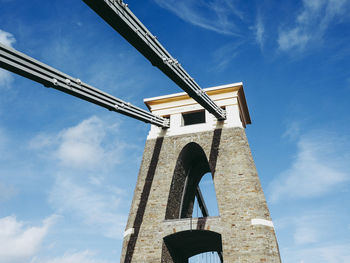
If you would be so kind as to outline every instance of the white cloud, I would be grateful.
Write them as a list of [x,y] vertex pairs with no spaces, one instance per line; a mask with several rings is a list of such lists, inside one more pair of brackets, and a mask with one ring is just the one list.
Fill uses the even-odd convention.
[[239,21],[243,19],[243,15],[234,5],[231,1],[225,0],[215,0],[210,2],[201,0],[154,0],[157,4],[163,8],[167,9],[172,12],[180,18],[196,26],[222,34],[231,35],[238,35],[238,28],[236,25],[236,21]]
[[12,46],[16,41],[14,37],[11,33],[7,32],[4,31],[0,29],[0,43],[4,44],[4,45],[12,47]]
[[[13,77],[12,76],[9,72],[2,69],[0,69],[0,87],[9,88],[13,81]],[[7,32],[4,31],[0,29],[0,43],[4,44],[4,45],[12,47],[12,46],[16,41],[14,37],[11,33]]]
[[57,209],[59,213],[65,213],[78,218],[83,221],[86,225],[94,227],[98,232],[102,232],[104,236],[111,238],[119,239],[122,238],[122,234],[126,223],[126,216],[118,213],[121,200],[121,196],[122,190],[117,188],[112,188],[103,184],[98,187],[94,184],[90,185],[81,183],[79,184],[75,183],[69,178],[62,176],[58,176],[49,197],[51,204]]
[[58,213],[72,217],[86,226],[93,226],[97,233],[101,233],[105,236],[110,238],[121,239],[127,217],[121,212],[124,191],[111,184],[111,173],[115,174],[118,165],[122,160],[126,158],[126,150],[134,147],[132,143],[126,144],[118,141],[118,137],[117,124],[112,124],[97,117],[93,116],[85,120],[74,126],[65,129],[53,135],[41,134],[35,137],[30,143],[30,147],[37,150],[42,156],[47,156],[54,161],[52,165],[56,168],[55,177],[55,181],[49,195],[49,202]]
[[12,216],[0,218],[0,262],[4,263],[25,262],[38,251],[43,240],[47,234],[50,228],[54,223],[56,219],[56,215],[53,215],[44,220],[42,227],[27,226],[24,222],[17,221],[16,217]]
[[107,157],[108,153],[102,148],[101,144],[102,140],[105,135],[102,121],[96,117],[92,117],[91,119],[85,120],[76,126],[68,129],[64,131],[60,134],[61,143],[57,151],[57,156],[63,165],[68,166],[78,167],[82,167],[86,165],[90,165],[95,166]]
[[[87,250],[87,251],[71,253],[65,253],[63,256],[50,259],[40,259],[36,258],[31,261],[30,263],[111,263],[111,262],[103,260],[97,259],[95,253],[93,253]],[[117,262],[116,260],[115,263]]]
[[303,0],[303,7],[301,11],[297,16],[295,20],[295,26],[289,29],[282,29],[279,33],[278,42],[280,50],[285,51],[292,50],[290,49],[304,50],[311,42],[322,41],[324,34],[331,24],[332,22],[343,19],[341,17],[348,15],[349,2],[346,0]]
[[282,172],[279,177],[272,182],[269,187],[270,193],[269,197],[272,202],[278,201],[282,199],[290,199],[307,198],[320,196],[329,192],[340,186],[345,182],[349,180],[349,157],[345,148],[344,143],[340,138],[333,134],[320,133],[314,132],[300,137],[297,144],[298,151],[291,167]]
[[110,124],[103,121],[99,118],[94,116],[83,121],[77,125],[63,130],[57,134],[53,135],[41,134],[35,137],[30,143],[30,147],[39,150],[46,150],[48,155],[58,160],[63,167],[66,167],[82,169],[106,169],[120,162],[122,157],[121,151],[125,146],[125,144],[111,139],[108,135],[111,130],[116,130],[117,128],[116,124]]

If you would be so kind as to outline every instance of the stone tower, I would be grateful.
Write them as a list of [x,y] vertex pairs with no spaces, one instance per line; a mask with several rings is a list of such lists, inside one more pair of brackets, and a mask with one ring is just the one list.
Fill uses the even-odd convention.
[[[143,100],[154,114],[170,118],[170,129],[162,129],[152,125],[147,139],[129,216],[124,236],[121,262],[153,263],[158,262],[186,263],[191,256],[209,251],[217,251],[222,262],[229,263],[241,262],[254,263],[263,262],[270,263],[281,262],[273,225],[257,173],[245,133],[245,126],[251,123],[242,82],[205,89],[206,93],[221,107],[227,111],[227,120],[219,121],[185,93],[180,93],[152,98]],[[203,175],[209,172],[212,174],[220,216],[211,217],[206,215],[204,204],[200,202],[201,196],[198,184]],[[196,196],[205,217],[192,218],[193,204]]]

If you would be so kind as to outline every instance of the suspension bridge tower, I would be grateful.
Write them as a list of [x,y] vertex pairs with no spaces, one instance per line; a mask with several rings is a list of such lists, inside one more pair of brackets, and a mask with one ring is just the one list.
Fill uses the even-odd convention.
[[[238,262],[261,263],[281,263],[279,251],[273,225],[245,133],[245,126],[251,123],[242,82],[205,89],[206,92],[215,103],[226,111],[227,119],[223,121],[218,120],[184,92],[144,100],[151,113],[170,119],[170,128],[164,129],[152,125],[147,139],[129,216],[124,236],[121,262],[130,262],[147,263],[162,262],[187,263],[191,257],[211,250],[216,253],[221,262],[232,263]],[[201,178],[209,172],[212,176],[219,212],[218,216],[209,216],[199,185]],[[203,215],[197,218],[191,216],[196,199]]]

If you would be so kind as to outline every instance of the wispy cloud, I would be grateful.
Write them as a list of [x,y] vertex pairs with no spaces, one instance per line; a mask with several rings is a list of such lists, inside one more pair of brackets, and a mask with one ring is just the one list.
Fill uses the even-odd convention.
[[122,149],[125,147],[125,143],[113,140],[111,142],[109,135],[110,132],[117,129],[117,123],[111,124],[106,122],[95,116],[93,116],[72,127],[68,128],[56,134],[40,134],[33,139],[30,144],[31,148],[36,149],[58,160],[62,166],[67,167],[81,169],[106,169],[120,162]]
[[350,253],[349,246],[350,248],[350,243],[346,243],[342,244],[318,245],[313,247],[307,248],[288,248],[284,249],[284,258],[283,262],[288,263],[293,263],[297,262],[304,263],[312,262],[325,263],[346,263],[350,262]]
[[227,6],[232,13],[236,16],[242,20],[244,20],[245,15],[244,15],[243,11],[242,11],[233,3],[238,1],[226,0],[222,0],[224,1],[214,1],[213,3],[217,5],[223,4],[225,8]]
[[[13,81],[13,77],[12,76],[9,72],[2,69],[0,69],[0,88],[10,88],[11,85]],[[4,45],[12,47],[12,46],[16,41],[14,37],[11,33],[7,32],[4,31],[0,29],[0,43],[4,44]]]
[[313,33],[306,32],[302,29],[298,27],[299,28],[294,28],[288,31],[280,31],[278,39],[279,49],[285,51],[289,50],[293,48],[304,49],[310,40],[311,38],[311,34]]
[[[314,262],[327,263],[332,262],[343,263],[348,262],[350,253],[348,248],[350,244],[348,239],[340,237],[339,232],[343,233],[346,238],[350,229],[341,228],[339,229],[338,225],[343,225],[347,220],[347,216],[341,213],[336,206],[325,206],[314,209],[303,209],[301,204],[300,207],[291,211],[290,216],[286,215],[282,218],[275,220],[276,231],[284,242],[281,248],[282,261],[286,263],[305,262]],[[340,209],[343,210],[344,206],[340,206]]]
[[[35,258],[29,263],[111,263],[111,262],[103,260],[97,259],[95,253],[92,252],[88,250],[84,251],[71,253],[66,253],[62,256],[49,259],[43,259]],[[114,261],[115,263],[118,261]]]
[[255,33],[255,37],[256,41],[259,45],[261,49],[263,48],[265,39],[265,29],[262,17],[261,15],[258,15],[256,21],[255,27],[253,28]]
[[28,226],[23,222],[19,221],[13,216],[6,217],[4,218],[0,218],[0,261],[3,263],[7,263],[24,262],[34,255],[38,251],[43,240],[47,234],[51,226],[56,222],[57,216],[54,215],[49,217],[44,220],[42,226],[38,227],[32,226]]
[[323,217],[321,216],[317,213],[313,213],[312,215],[308,215],[306,216],[304,215],[296,219],[295,220],[295,231],[293,235],[294,241],[297,245],[302,245],[311,244],[319,242],[321,238],[324,238],[323,234],[321,230],[322,228],[324,229],[325,225],[330,222],[323,222]]
[[229,35],[239,35],[240,33],[236,22],[243,19],[243,14],[230,0],[215,0],[211,1],[195,0],[154,0],[158,5],[172,12],[183,20],[196,26],[222,34]]
[[284,132],[282,136],[283,138],[287,138],[292,140],[296,140],[300,135],[301,129],[301,124],[299,122],[291,121],[287,123],[287,128],[285,132]]
[[324,241],[326,237],[331,238],[330,234],[333,230],[333,226],[332,222],[338,221],[338,219],[328,211],[332,209],[320,208],[322,209],[304,211],[299,215],[295,214],[299,212],[294,212],[293,216],[289,216],[275,221],[275,223],[278,233],[280,230],[282,234],[286,229],[292,238],[294,246],[304,246],[308,245],[319,244]]
[[216,67],[215,65],[216,70],[223,70],[229,66],[232,60],[236,58],[239,53],[239,49],[243,43],[242,41],[239,41],[234,43],[230,43],[221,47],[214,51],[212,55],[213,58],[215,62]]
[[271,201],[278,201],[282,199],[292,199],[316,197],[330,192],[340,186],[345,182],[349,180],[350,165],[348,161],[349,157],[346,150],[344,150],[344,143],[337,135],[318,132],[314,132],[308,134],[302,135],[298,138],[297,147],[297,153],[292,165],[278,176],[269,186],[270,194],[269,196]]
[[58,175],[54,186],[50,193],[49,199],[51,204],[57,209],[58,213],[72,215],[80,219],[88,226],[93,226],[96,231],[102,233],[106,237],[118,239],[122,238],[122,234],[126,223],[126,216],[118,213],[123,190],[116,188],[112,188],[107,185],[103,185],[97,186],[92,184],[80,182],[78,183],[74,182],[66,176]]
[[305,49],[311,42],[322,41],[326,31],[334,21],[341,20],[343,16],[348,16],[349,1],[345,0],[303,0],[303,5],[302,9],[295,19],[295,26],[290,28],[282,28],[279,33],[278,40],[279,50],[286,51],[294,49],[301,51]]

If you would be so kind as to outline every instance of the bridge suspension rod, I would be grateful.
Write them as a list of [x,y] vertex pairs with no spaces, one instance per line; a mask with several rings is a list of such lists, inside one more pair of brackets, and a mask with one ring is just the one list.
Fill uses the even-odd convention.
[[196,191],[195,194],[196,198],[197,196],[198,205],[201,210],[203,217],[208,217],[209,215],[209,213],[204,199],[201,191],[199,185],[197,185]]
[[120,99],[93,87],[81,81],[80,79],[74,78],[51,67],[32,58],[12,48],[6,46],[0,43],[0,67],[27,78],[42,84],[46,87],[50,87],[90,102],[103,107],[111,111],[114,111],[125,115],[159,127],[168,128],[169,126],[169,120],[155,115]]
[[173,58],[157,39],[142,23],[132,12],[122,0],[82,0],[91,8],[103,19],[111,26],[142,54],[155,66],[157,67],[195,100],[218,119],[221,120],[226,119],[226,112],[217,105],[200,87],[196,82],[185,70],[177,60]]

